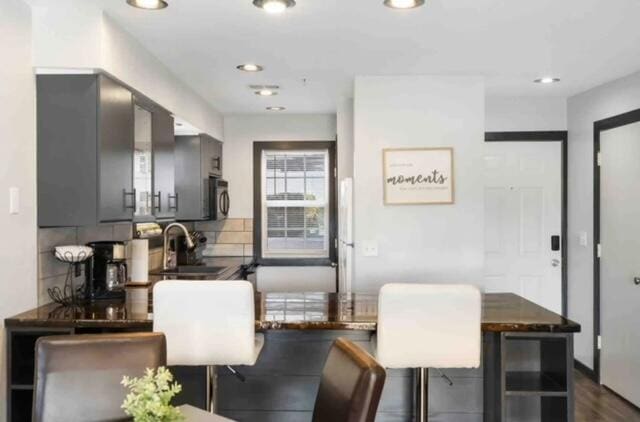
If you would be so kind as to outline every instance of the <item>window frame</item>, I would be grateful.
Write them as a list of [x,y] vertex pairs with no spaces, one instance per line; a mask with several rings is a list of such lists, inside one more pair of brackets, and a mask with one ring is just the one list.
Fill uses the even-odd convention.
[[[327,266],[334,265],[337,261],[337,229],[336,164],[336,141],[254,141],[253,146],[253,204],[254,226],[253,233],[254,259],[257,264],[264,265],[297,266]],[[328,181],[327,202],[328,222],[327,226],[328,240],[328,256],[318,257],[296,257],[292,256],[278,257],[263,256],[263,205],[263,200],[265,196],[263,184],[263,153],[267,151],[288,152],[309,152],[327,149],[328,155]]]

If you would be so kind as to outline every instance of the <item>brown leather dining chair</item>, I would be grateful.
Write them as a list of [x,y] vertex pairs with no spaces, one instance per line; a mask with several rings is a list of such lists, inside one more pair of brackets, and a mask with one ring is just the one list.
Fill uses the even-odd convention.
[[312,422],[374,422],[386,376],[385,369],[370,355],[355,343],[343,338],[338,338],[331,348],[323,370],[318,394],[316,399]]
[[142,376],[146,368],[155,368],[166,365],[166,340],[162,333],[137,333],[133,334],[109,334],[41,337],[36,344],[36,351],[33,411],[33,422],[69,422],[112,421],[127,420],[121,406],[127,392],[120,383],[124,375],[135,377]]

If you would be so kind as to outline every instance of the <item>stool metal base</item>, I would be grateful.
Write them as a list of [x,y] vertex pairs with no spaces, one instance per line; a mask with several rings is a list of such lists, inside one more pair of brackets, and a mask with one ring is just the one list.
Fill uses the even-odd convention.
[[217,370],[216,366],[211,365],[207,367],[207,401],[206,406],[208,411],[212,413],[217,413]]
[[428,422],[428,402],[429,372],[428,368],[417,368],[414,370],[415,386],[415,409],[414,413],[416,422]]

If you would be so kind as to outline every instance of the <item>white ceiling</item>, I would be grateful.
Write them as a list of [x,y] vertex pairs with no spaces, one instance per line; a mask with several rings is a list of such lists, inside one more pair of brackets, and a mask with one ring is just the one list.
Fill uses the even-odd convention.
[[[265,112],[265,106],[284,106],[292,113],[335,112],[337,100],[343,96],[352,96],[354,75],[421,74],[443,74],[482,75],[486,77],[488,95],[513,96],[569,96],[640,69],[640,0],[428,0],[425,7],[412,10],[394,10],[384,7],[381,0],[297,0],[297,6],[278,16],[269,15],[254,7],[250,0],[168,0],[170,7],[161,11],[143,11],[126,6],[125,0],[98,0],[109,14],[180,77],[223,113],[246,113]],[[268,98],[258,97],[248,88],[248,84],[278,84],[283,88],[279,96]],[[236,71],[235,65],[253,61],[266,67],[264,72],[253,74]],[[545,75],[562,78],[562,83],[546,86],[531,83],[533,79]]]

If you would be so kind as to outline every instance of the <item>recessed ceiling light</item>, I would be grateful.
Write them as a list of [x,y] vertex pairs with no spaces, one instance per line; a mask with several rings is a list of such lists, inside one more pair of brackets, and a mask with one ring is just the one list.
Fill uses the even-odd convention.
[[255,91],[255,94],[261,96],[274,96],[279,94],[275,91],[268,89],[262,89],[258,91]]
[[271,107],[266,107],[266,110],[271,111],[283,111],[287,109],[285,107],[277,106],[273,106]]
[[408,9],[415,8],[421,6],[425,4],[425,0],[384,0],[384,5],[391,8],[398,9]]
[[555,83],[560,82],[560,79],[559,78],[549,77],[542,77],[534,80],[535,83],[546,84],[551,84]]
[[151,10],[159,10],[168,7],[168,3],[163,0],[126,0],[127,4],[134,7],[142,9]]
[[259,72],[264,70],[265,69],[261,66],[256,64],[250,63],[246,63],[248,64],[244,64],[236,66],[237,69],[242,71],[249,72]]
[[296,4],[295,0],[253,0],[253,4],[257,7],[264,9],[267,13],[274,14],[278,14],[284,12],[288,8],[294,7]]

